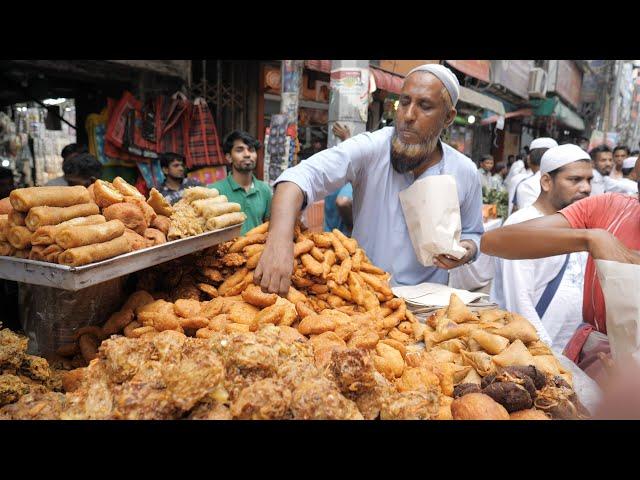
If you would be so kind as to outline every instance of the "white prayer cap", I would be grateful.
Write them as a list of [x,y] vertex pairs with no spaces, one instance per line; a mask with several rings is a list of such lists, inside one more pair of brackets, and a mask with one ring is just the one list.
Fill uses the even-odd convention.
[[530,150],[541,148],[553,148],[558,146],[558,143],[553,139],[549,137],[541,137],[533,140],[530,145]]
[[589,154],[576,145],[570,144],[566,144],[550,148],[544,153],[541,159],[540,169],[541,173],[547,173],[553,171],[570,163],[580,160],[591,160]]
[[635,157],[630,157],[626,158],[623,162],[622,168],[625,169],[634,168],[638,157],[634,156]]
[[453,106],[455,106],[458,100],[460,87],[458,79],[450,69],[440,64],[425,64],[411,70],[406,76],[406,78],[415,72],[422,71],[431,73],[437,77],[443,84],[447,90],[451,98]]

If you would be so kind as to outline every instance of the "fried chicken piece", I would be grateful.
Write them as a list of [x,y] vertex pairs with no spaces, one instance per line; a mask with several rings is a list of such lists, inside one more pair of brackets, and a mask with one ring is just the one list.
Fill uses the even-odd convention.
[[321,373],[312,362],[301,359],[288,359],[280,364],[278,367],[277,376],[289,389],[293,391],[304,381],[321,377]]
[[19,378],[18,376],[10,374],[2,374],[0,377],[0,407],[17,401],[24,395],[28,393],[30,389],[28,385]]
[[[86,368],[85,373],[80,385],[75,391],[66,394],[66,404],[60,416],[61,419],[66,420],[84,419],[85,420],[100,420],[113,418],[113,394],[110,388],[107,372],[102,362],[98,361],[94,361]],[[109,340],[103,343],[107,343],[115,340]]]
[[228,253],[223,256],[221,260],[224,265],[228,267],[239,267],[245,264],[247,260],[243,254],[237,253]]
[[41,357],[30,355],[24,355],[21,365],[19,370],[20,374],[24,375],[36,381],[43,382],[47,382],[51,377],[51,371],[47,360]]
[[286,419],[291,417],[289,409],[292,396],[291,392],[282,381],[275,379],[269,378],[256,382],[242,390],[237,399],[231,404],[231,413],[234,419],[269,420]]
[[28,345],[28,339],[25,337],[17,335],[6,327],[5,329],[0,330],[0,369],[19,369]]
[[359,349],[344,349],[340,350],[333,350],[328,369],[331,378],[336,384],[343,394],[357,394],[362,393],[373,388],[376,384],[374,377],[375,370],[371,359],[369,355],[366,351]]
[[366,420],[372,420],[378,418],[383,404],[395,391],[392,384],[382,375],[376,371],[374,377],[376,384],[373,388],[356,395],[347,395],[347,397],[353,400]]
[[384,401],[381,409],[380,416],[381,420],[428,420],[437,417],[440,407],[438,393],[434,390],[420,390],[416,391],[397,392]]
[[109,377],[113,383],[119,384],[129,380],[135,375],[140,367],[147,361],[154,357],[158,357],[159,353],[152,342],[129,341],[125,338],[116,338],[103,342],[99,350],[99,356],[103,362],[104,366]]
[[23,396],[15,403],[3,407],[0,411],[0,419],[9,420],[55,420],[59,418],[66,401],[65,395],[57,392],[52,392],[45,389],[36,389]]
[[195,407],[187,418],[190,420],[232,420],[233,418],[231,414],[230,409],[221,403],[214,402],[212,403],[201,403]]
[[240,333],[228,337],[224,337],[218,341],[214,336],[214,351],[217,351],[223,358],[229,376],[234,376],[239,374],[244,375],[252,373],[257,373],[260,377],[264,378],[275,375],[278,363],[278,353],[273,349],[266,345],[259,343],[255,335],[247,333]]
[[349,420],[358,420],[363,418],[355,403],[342,395],[337,389],[334,383],[327,379],[323,378],[312,379],[306,380],[300,383],[293,393],[291,404],[291,410],[295,419],[308,420],[319,420],[323,419],[338,420],[342,419]]

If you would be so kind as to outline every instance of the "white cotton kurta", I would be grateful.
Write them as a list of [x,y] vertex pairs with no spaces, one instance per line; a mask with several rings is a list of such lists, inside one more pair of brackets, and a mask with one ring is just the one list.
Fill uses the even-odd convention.
[[[572,254],[558,289],[542,319],[538,315],[535,308],[548,284],[557,276],[565,260],[565,254],[541,259],[517,260],[506,260],[495,257],[495,267],[496,271],[491,291],[491,298],[504,309],[518,313],[529,320],[535,327],[542,340],[548,344],[555,350],[563,350],[582,320],[582,308],[584,273],[587,259],[586,251]],[[534,206],[529,206],[515,213],[506,220],[505,225],[515,224],[543,216]]]
[[526,179],[532,175],[532,173],[526,171],[522,173],[517,175],[516,175],[507,183],[508,199],[509,202],[508,207],[508,213],[510,216],[513,211],[514,205],[513,201],[515,197],[515,192],[517,187],[522,181]]
[[620,193],[628,195],[636,195],[638,192],[637,187],[637,183],[627,179],[616,180],[608,176],[603,176],[595,169],[593,169],[593,178],[591,184],[591,196],[593,196],[605,193]]
[[522,160],[516,160],[511,166],[507,175],[505,179],[505,183],[508,187],[514,177],[526,172],[526,166]]
[[535,173],[535,174],[523,181],[517,189],[516,194],[517,206],[519,210],[533,205],[539,196],[541,191],[540,179],[541,177],[541,172],[539,171]]

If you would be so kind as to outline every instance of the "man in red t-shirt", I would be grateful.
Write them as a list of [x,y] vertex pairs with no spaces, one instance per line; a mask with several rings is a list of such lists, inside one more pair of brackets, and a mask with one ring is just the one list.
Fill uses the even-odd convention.
[[[583,199],[554,214],[487,232],[481,238],[481,251],[486,254],[508,259],[525,259],[540,258],[582,251],[590,252],[585,275],[583,303],[583,320],[599,332],[606,335],[606,316],[605,301],[596,272],[594,259],[610,260],[625,263],[640,264],[640,203],[638,198],[615,193],[610,193]],[[640,161],[635,166],[636,174],[640,174]],[[639,292],[628,292],[633,295]]]

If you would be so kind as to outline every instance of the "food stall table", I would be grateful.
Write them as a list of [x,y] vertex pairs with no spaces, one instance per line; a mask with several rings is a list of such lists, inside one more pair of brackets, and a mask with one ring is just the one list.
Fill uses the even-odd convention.
[[82,326],[102,324],[126,299],[125,282],[128,275],[211,247],[239,236],[241,227],[237,225],[132,252],[84,266],[74,267],[11,257],[0,257],[0,278],[19,282],[19,304],[21,325],[30,339],[29,351],[50,358],[59,346],[72,342],[73,332]]

